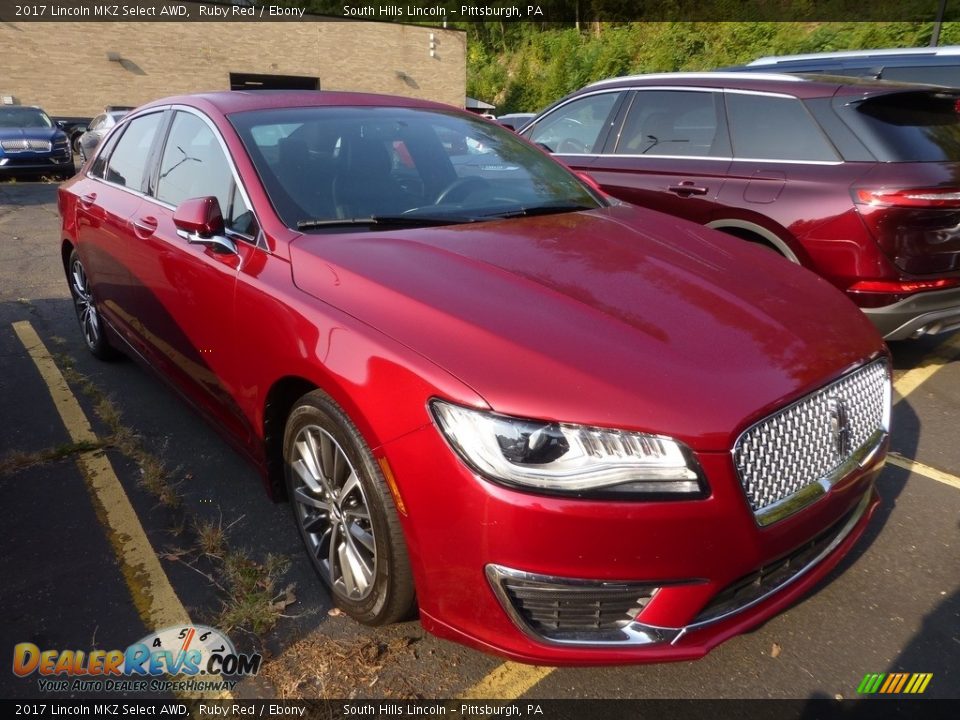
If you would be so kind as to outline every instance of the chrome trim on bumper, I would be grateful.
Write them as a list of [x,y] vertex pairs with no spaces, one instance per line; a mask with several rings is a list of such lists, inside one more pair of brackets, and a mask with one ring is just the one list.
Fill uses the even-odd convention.
[[[529,637],[537,642],[555,645],[576,646],[599,646],[638,645],[660,644],[673,641],[680,630],[650,626],[637,622],[631,622],[619,628],[588,633],[583,633],[583,637],[575,637],[559,639],[546,637],[530,626],[518,610],[509,596],[503,582],[507,579],[553,584],[562,587],[587,589],[604,585],[649,586],[658,587],[661,583],[601,581],[584,580],[530,573],[494,564],[488,564],[484,570],[489,583],[501,605],[515,625]],[[611,636],[606,639],[596,639],[601,634]],[[659,587],[653,593],[654,598]]]
[[864,445],[855,452],[841,465],[828,475],[813,482],[793,494],[762,508],[753,514],[759,526],[766,527],[795,513],[826,494],[835,484],[855,470],[866,466],[873,460],[884,445],[889,435],[885,430],[877,430]]
[[[503,578],[512,578],[537,582],[553,582],[560,585],[589,587],[599,585],[597,581],[563,578],[529,573],[489,563],[485,569],[487,578],[497,598],[512,621],[527,636],[540,643],[558,646],[595,647],[602,648],[632,646],[643,646],[666,643],[675,645],[684,635],[730,618],[761,603],[803,577],[834,551],[850,535],[869,507],[874,494],[872,485],[866,492],[843,526],[821,552],[791,575],[750,601],[723,614],[678,628],[657,627],[634,621],[614,631],[621,637],[602,640],[588,637],[571,639],[553,639],[545,637],[529,626],[514,606],[502,583]],[[622,583],[628,585],[645,583],[632,581]],[[664,585],[661,583],[648,583],[652,585]]]

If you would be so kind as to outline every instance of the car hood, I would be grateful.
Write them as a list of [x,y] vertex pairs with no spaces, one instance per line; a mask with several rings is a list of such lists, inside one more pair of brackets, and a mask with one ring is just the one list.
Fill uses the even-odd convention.
[[46,140],[52,141],[64,134],[57,128],[0,128],[0,140],[17,139]]
[[465,383],[498,412],[593,425],[635,429],[675,436],[699,450],[728,450],[742,428],[778,407],[883,350],[883,343],[865,316],[825,281],[769,251],[674,217],[626,206],[617,206],[593,211],[404,231],[302,236],[291,244],[294,281],[300,289],[345,311],[428,358]]

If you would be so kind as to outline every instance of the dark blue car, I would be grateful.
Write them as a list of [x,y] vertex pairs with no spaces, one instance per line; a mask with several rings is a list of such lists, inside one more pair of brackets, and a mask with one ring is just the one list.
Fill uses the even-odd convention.
[[29,175],[51,176],[66,179],[74,174],[73,159],[67,136],[50,118],[44,111],[36,107],[14,106],[0,106],[0,176]]

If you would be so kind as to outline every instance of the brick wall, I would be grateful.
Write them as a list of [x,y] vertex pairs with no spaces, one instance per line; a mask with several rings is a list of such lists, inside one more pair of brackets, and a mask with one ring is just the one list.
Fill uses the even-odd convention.
[[[435,100],[462,107],[465,99],[465,33],[453,30],[375,22],[330,20],[290,22],[0,22],[0,46],[4,55],[0,72],[0,96],[13,95],[24,105],[40,105],[52,115],[94,116],[107,104],[135,106],[154,99],[179,93],[230,89],[229,72],[319,77],[323,90],[352,90],[395,94]],[[435,57],[430,56],[430,33],[435,37]],[[107,53],[117,53],[123,62],[108,60]]]

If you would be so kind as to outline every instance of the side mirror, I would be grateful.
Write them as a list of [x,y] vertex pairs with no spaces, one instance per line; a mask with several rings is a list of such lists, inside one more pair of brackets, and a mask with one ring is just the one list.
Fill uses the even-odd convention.
[[210,196],[185,200],[176,209],[173,216],[173,222],[177,230],[178,235],[193,244],[202,244],[218,252],[238,254],[235,243],[225,235],[225,226],[217,197]]
[[55,123],[58,128],[62,130],[66,130],[67,125],[66,121],[60,120],[56,120]]

